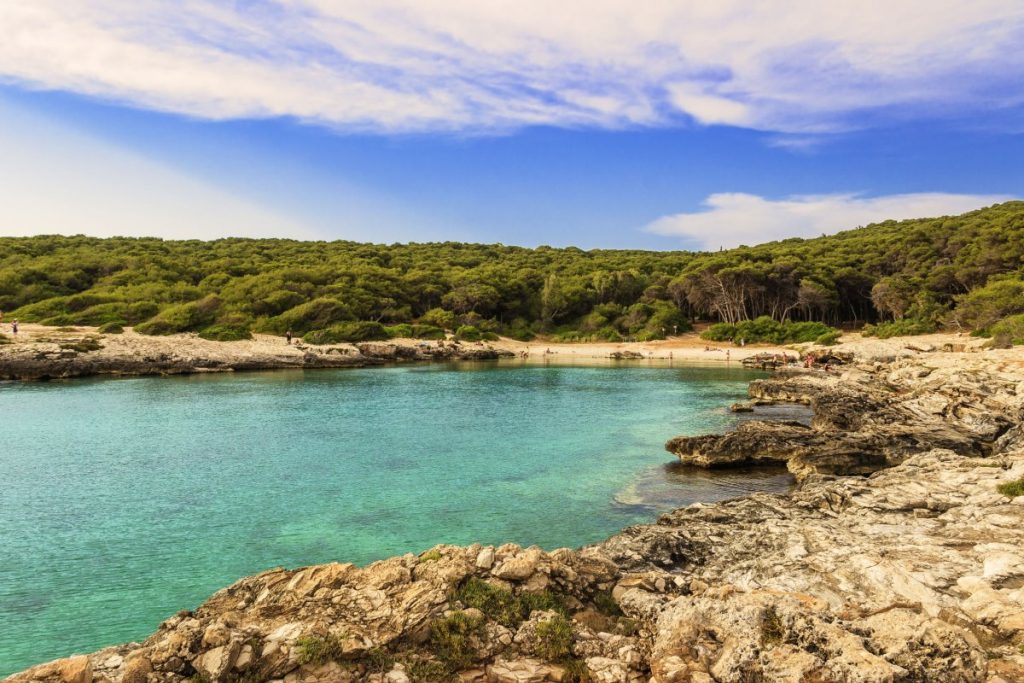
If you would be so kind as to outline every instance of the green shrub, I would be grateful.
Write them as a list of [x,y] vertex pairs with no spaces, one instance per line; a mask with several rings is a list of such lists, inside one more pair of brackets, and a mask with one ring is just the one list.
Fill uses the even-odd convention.
[[303,340],[307,343],[317,345],[324,344],[347,343],[376,340],[385,340],[391,338],[381,323],[366,321],[341,323],[322,330],[315,330],[304,335]]
[[385,326],[385,330],[390,338],[445,339],[444,330],[435,326],[430,325],[402,323],[397,325],[389,326]]
[[974,289],[958,298],[958,303],[955,313],[956,319],[965,325],[976,329],[989,327],[1007,316],[1024,313],[1024,278],[1018,275],[990,279],[984,286]]
[[535,334],[528,321],[521,317],[517,317],[509,324],[504,328],[503,333],[510,338],[520,341],[529,341],[535,338]]
[[252,336],[247,326],[235,323],[218,323],[207,327],[200,331],[198,336],[204,339],[216,341],[234,341],[251,339]]
[[0,332],[0,345],[4,344],[8,344],[12,343],[11,339],[4,334]]
[[613,597],[611,591],[599,591],[594,595],[592,600],[596,609],[602,614],[612,617],[619,617],[623,615],[623,612]]
[[397,325],[385,326],[384,328],[390,338],[413,338],[414,334],[412,324],[402,323]]
[[589,670],[584,661],[577,659],[568,659],[560,663],[564,671],[561,683],[591,683],[592,679]]
[[385,674],[390,671],[394,666],[395,660],[392,654],[384,648],[372,648],[363,656],[362,660],[366,665],[369,673]]
[[98,328],[98,332],[105,334],[122,334],[124,331],[122,324],[118,322],[109,322],[102,325]]
[[894,321],[879,323],[875,325],[866,325],[862,331],[862,336],[871,336],[881,339],[886,339],[899,336],[909,336],[934,333],[938,327],[933,323],[925,320],[911,319],[903,319]]
[[296,643],[299,663],[317,665],[332,661],[340,660],[344,654],[341,642],[336,636],[308,635],[298,639]]
[[412,337],[419,339],[425,339],[434,340],[445,339],[446,335],[444,329],[432,325],[420,324],[414,324],[412,327]]
[[444,683],[457,680],[456,675],[452,672],[442,663],[430,660],[422,659],[416,659],[406,663],[406,669],[412,683]]
[[771,646],[781,643],[786,633],[785,626],[780,616],[774,606],[769,605],[764,611],[761,616],[761,634],[760,641],[762,646]]
[[831,346],[837,344],[841,336],[841,332],[837,331],[829,332],[822,335],[815,339],[815,344],[826,346]]
[[1014,481],[1001,483],[997,487],[998,492],[1003,495],[1012,498],[1020,496],[1024,496],[1024,478],[1022,478]]
[[142,334],[153,335],[165,335],[195,330],[212,324],[221,305],[221,300],[212,294],[200,300],[172,306],[166,308],[149,320],[135,327],[135,331]]
[[719,323],[711,326],[700,336],[704,339],[721,342],[731,341],[738,344],[742,339],[749,343],[764,343],[779,344],[813,342],[824,335],[839,332],[833,328],[820,322],[797,322],[791,321],[779,322],[767,316],[762,316],[753,320],[749,320],[738,323]]
[[419,322],[423,324],[434,326],[444,329],[454,329],[457,324],[457,317],[455,313],[441,308],[434,308],[429,310],[419,318]]
[[471,577],[456,590],[453,597],[465,606],[478,609],[489,618],[513,629],[528,617],[533,610],[553,610],[565,616],[568,612],[562,599],[557,595],[548,591],[514,594],[510,591],[490,584],[476,577]]
[[1020,314],[1007,317],[992,325],[987,331],[987,336],[991,336],[1000,346],[1019,345],[1024,345],[1024,314]]
[[351,321],[356,317],[349,306],[337,299],[329,297],[319,297],[293,307],[274,317],[262,321],[258,331],[280,335],[290,329],[295,335],[301,335],[314,330],[323,330],[342,322]]
[[549,620],[538,623],[536,628],[537,642],[536,650],[538,655],[546,661],[555,662],[568,658],[571,654],[571,648],[574,637],[573,630],[570,622],[563,615],[557,615]]
[[476,342],[491,338],[496,338],[496,336],[492,333],[481,332],[477,327],[470,325],[461,325],[456,331],[455,336],[457,340],[472,342]]
[[430,562],[434,562],[440,560],[443,556],[441,552],[435,549],[426,552],[419,556],[419,560],[421,563]]
[[477,656],[472,640],[483,636],[484,625],[481,619],[469,617],[465,612],[455,611],[446,617],[434,621],[430,626],[432,651],[450,672],[468,668]]

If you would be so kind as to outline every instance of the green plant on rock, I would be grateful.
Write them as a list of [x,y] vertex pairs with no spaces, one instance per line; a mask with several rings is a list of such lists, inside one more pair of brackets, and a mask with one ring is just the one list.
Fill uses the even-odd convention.
[[602,614],[612,617],[618,617],[623,615],[622,611],[612,595],[611,591],[598,591],[594,595],[592,600],[596,609]]
[[437,661],[422,659],[416,659],[406,663],[406,670],[412,683],[445,683],[456,680],[456,675],[443,664]]
[[308,635],[300,638],[296,641],[296,645],[298,653],[298,660],[300,664],[310,664],[317,665],[332,661],[340,660],[344,654],[340,638],[330,635]]
[[1024,478],[1016,480],[1002,483],[997,486],[998,492],[1003,495],[1012,498],[1020,496],[1024,496]]
[[571,658],[560,663],[563,669],[562,683],[590,683],[592,680],[589,670],[584,662],[579,659]]
[[124,332],[124,328],[122,324],[118,322],[110,322],[102,325],[98,328],[98,331],[103,334],[121,334]]
[[372,648],[364,655],[363,660],[369,673],[385,674],[394,667],[395,660],[391,653],[383,648]]
[[487,617],[509,628],[515,628],[527,618],[533,610],[554,610],[566,617],[567,613],[563,598],[549,591],[543,591],[535,593],[521,593],[517,595],[506,589],[492,585],[476,577],[471,577],[456,589],[453,597],[465,606],[478,609]]
[[443,556],[441,552],[437,550],[431,550],[424,553],[418,558],[421,563],[430,562],[435,562],[443,558]]
[[559,614],[546,621],[539,622],[536,627],[537,644],[536,649],[538,655],[547,661],[552,662],[562,661],[570,656],[574,635],[571,623],[563,616]]
[[484,626],[482,619],[472,617],[461,611],[456,611],[443,618],[434,621],[430,626],[432,651],[450,672],[468,668],[474,661],[477,655],[473,640],[482,637]]
[[781,617],[773,605],[769,605],[763,612],[761,616],[761,634],[760,641],[762,646],[769,647],[781,643],[785,635],[785,626]]

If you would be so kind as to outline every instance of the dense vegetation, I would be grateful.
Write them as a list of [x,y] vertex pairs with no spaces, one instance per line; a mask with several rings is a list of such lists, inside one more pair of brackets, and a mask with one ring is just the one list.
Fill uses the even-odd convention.
[[500,333],[525,340],[540,332],[565,340],[653,339],[688,329],[696,319],[726,324],[713,333],[724,339],[756,341],[760,332],[781,340],[819,338],[828,328],[798,323],[871,324],[874,334],[913,332],[949,325],[1016,335],[1020,324],[1006,318],[1024,313],[1024,202],[1010,202],[960,216],[881,223],[813,240],[794,239],[712,253],[536,248],[450,243],[377,245],[348,242],[230,239],[208,242],[149,239],[68,237],[0,238],[0,308],[10,317],[56,325],[136,326],[137,331],[153,335],[193,330],[211,339],[243,339],[253,331],[310,336],[311,340],[372,339],[403,334],[433,338],[445,330],[458,331],[462,338],[477,339]]

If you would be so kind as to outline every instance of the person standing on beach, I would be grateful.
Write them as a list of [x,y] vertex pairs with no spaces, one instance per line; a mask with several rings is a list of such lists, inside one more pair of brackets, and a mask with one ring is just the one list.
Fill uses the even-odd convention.
[[286,339],[286,343],[287,345],[291,345],[292,337],[292,332],[289,328],[285,333]]
[[18,320],[16,319],[12,321],[12,334],[16,336],[18,333]]

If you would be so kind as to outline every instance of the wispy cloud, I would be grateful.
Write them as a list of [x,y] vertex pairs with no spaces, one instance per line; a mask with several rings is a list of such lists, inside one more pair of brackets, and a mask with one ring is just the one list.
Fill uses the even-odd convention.
[[763,3],[728,0],[713,2],[575,0],[498,3],[473,0],[262,0],[231,4],[210,0],[37,0],[0,4],[0,79],[30,87],[68,90],[155,109],[208,118],[289,116],[351,131],[493,131],[533,125],[608,127],[726,124],[782,133],[812,134],[925,116],[985,117],[1023,106],[1020,76],[1024,71],[1024,4],[1016,0],[835,0],[791,0]]
[[869,197],[853,194],[838,194],[807,196],[795,196],[774,200],[746,193],[717,193],[705,198],[702,211],[664,216],[648,224],[645,229],[650,232],[694,241],[706,249],[730,248],[743,244],[750,245],[793,237],[814,237],[889,219],[903,219],[957,214],[1012,199],[1008,196],[935,193],[916,193]]

